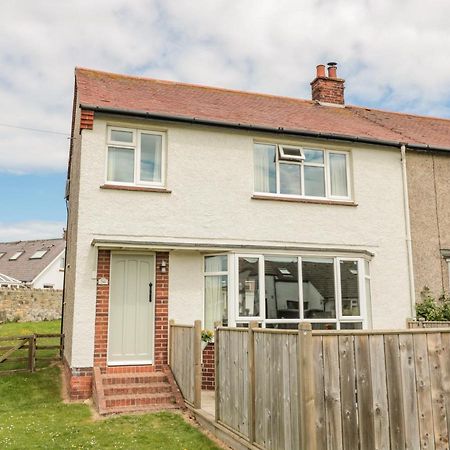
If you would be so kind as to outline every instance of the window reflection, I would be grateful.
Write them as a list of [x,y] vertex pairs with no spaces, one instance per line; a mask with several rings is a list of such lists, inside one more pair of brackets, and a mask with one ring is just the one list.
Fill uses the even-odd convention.
[[299,318],[299,300],[298,277],[298,258],[275,257],[265,256],[265,287],[266,317],[269,319],[282,319]]

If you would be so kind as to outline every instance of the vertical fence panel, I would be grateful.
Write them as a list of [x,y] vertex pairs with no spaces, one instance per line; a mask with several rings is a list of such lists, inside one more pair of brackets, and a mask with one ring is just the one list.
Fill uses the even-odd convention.
[[357,399],[358,407],[358,420],[359,432],[360,448],[366,450],[375,450],[375,440],[374,431],[372,385],[370,354],[369,344],[367,335],[355,336],[355,355],[356,377],[358,397]]
[[324,372],[323,341],[321,336],[317,336],[313,338],[314,372],[313,377],[314,377],[315,391],[314,395],[315,399],[316,417],[316,423],[317,445],[318,450],[327,450],[327,425],[326,414],[325,395]]
[[435,440],[435,446],[436,450],[441,450],[448,449],[448,435],[445,405],[445,398],[442,383],[442,371],[445,367],[443,361],[441,335],[438,333],[427,335],[430,374],[433,417]]
[[390,443],[389,414],[388,408],[385,359],[384,339],[384,335],[373,335],[369,336],[370,356],[370,360],[372,375],[372,389],[374,418],[375,449],[390,449]]

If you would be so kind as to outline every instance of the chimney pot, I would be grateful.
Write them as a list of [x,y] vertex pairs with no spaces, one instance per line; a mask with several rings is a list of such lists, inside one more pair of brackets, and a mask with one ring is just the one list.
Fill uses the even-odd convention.
[[323,77],[323,79],[326,75],[325,70],[325,65],[321,64],[319,65],[317,65],[316,68],[317,73],[316,75],[319,79],[319,77]]
[[331,78],[337,78],[337,63],[333,62],[329,62],[328,65],[328,77]]

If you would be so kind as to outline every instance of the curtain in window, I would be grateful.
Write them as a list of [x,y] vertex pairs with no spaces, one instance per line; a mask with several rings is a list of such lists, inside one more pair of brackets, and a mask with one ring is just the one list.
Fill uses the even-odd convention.
[[331,195],[338,196],[348,196],[347,187],[347,178],[346,159],[346,155],[334,153],[329,153],[330,165],[331,191]]
[[108,160],[107,177],[109,181],[118,182],[123,182],[134,183],[134,150],[132,149],[115,147],[109,147],[108,152]]
[[275,157],[275,151],[276,149],[274,145],[262,144],[255,144],[254,151],[254,166],[255,188],[255,192],[261,192],[276,193],[276,180]]
[[161,182],[162,149],[162,139],[160,135],[146,134],[142,133],[141,136],[141,146],[140,177],[141,181],[156,182]]
[[[227,275],[205,275],[205,329],[214,329],[214,323],[218,321],[222,322],[226,322],[227,314]],[[227,255],[221,255],[217,256],[205,257],[205,272],[214,273],[227,271]]]

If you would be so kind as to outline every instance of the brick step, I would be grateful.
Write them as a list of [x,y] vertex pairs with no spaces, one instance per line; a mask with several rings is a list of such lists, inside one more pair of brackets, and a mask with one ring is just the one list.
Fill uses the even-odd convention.
[[164,373],[160,372],[148,372],[150,373],[132,374],[106,374],[102,375],[102,383],[105,387],[107,385],[124,384],[140,384],[145,383],[147,384],[168,382],[167,377]]
[[172,392],[172,388],[169,383],[159,382],[154,382],[147,384],[142,383],[124,384],[112,384],[104,386],[104,393],[105,397],[117,395],[140,394],[167,393]]
[[119,414],[124,413],[133,413],[146,412],[144,413],[179,409],[178,405],[172,403],[168,403],[164,404],[141,406],[121,406],[109,407],[101,411],[101,415]]
[[159,393],[157,394],[146,394],[124,395],[113,395],[105,397],[105,405],[107,409],[111,407],[126,406],[143,406],[154,405],[171,404],[176,405],[176,402],[173,393]]

